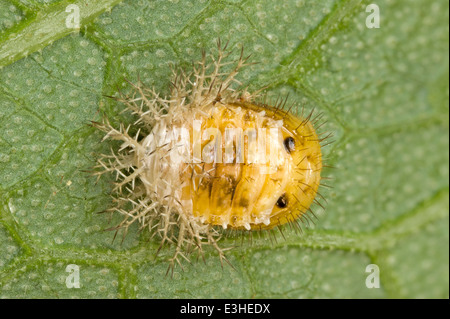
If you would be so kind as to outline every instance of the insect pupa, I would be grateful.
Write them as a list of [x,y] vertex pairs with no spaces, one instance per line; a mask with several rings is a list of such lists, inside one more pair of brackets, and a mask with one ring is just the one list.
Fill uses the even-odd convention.
[[[262,231],[289,223],[294,224],[307,213],[317,194],[321,179],[322,161],[321,144],[322,138],[317,134],[310,114],[297,116],[284,108],[284,101],[271,106],[257,101],[260,92],[249,93],[246,89],[239,89],[241,83],[235,78],[241,69],[249,64],[248,59],[243,54],[233,63],[230,71],[223,71],[224,66],[230,68],[229,53],[218,40],[218,55],[202,54],[201,60],[193,64],[193,69],[189,72],[174,69],[169,97],[163,99],[158,92],[140,83],[130,83],[133,93],[113,98],[124,104],[125,110],[132,113],[136,120],[128,125],[122,124],[116,129],[105,116],[102,123],[93,122],[94,126],[105,132],[104,140],[112,139],[121,141],[121,147],[110,154],[99,156],[96,175],[108,173],[116,174],[115,190],[117,197],[109,212],[118,212],[123,215],[123,221],[113,229],[123,229],[125,235],[129,226],[136,223],[160,240],[160,247],[169,244],[176,246],[169,265],[181,264],[181,259],[189,259],[190,252],[197,251],[202,255],[205,245],[211,245],[218,251],[221,261],[225,259],[224,250],[218,244],[224,229],[256,231]],[[137,133],[129,135],[132,125]]]

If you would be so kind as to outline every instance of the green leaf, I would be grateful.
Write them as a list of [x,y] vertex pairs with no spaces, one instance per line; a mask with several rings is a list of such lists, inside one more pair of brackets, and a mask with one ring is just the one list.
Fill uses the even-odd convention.
[[[3,0],[0,4],[0,297],[85,298],[199,298],[204,297],[241,298],[449,298],[449,66],[448,1],[377,1],[380,11],[380,28],[366,28],[368,1],[317,1],[295,0],[286,1],[128,0],[91,1]],[[240,73],[240,80],[252,89],[268,85],[268,99],[289,94],[289,100],[324,113],[325,130],[333,132],[335,142],[324,149],[330,167],[324,172],[333,188],[322,188],[321,193],[327,201],[326,210],[315,208],[319,219],[301,234],[287,228],[282,233],[243,235],[222,240],[221,247],[237,246],[226,254],[235,268],[221,265],[214,251],[208,251],[205,262],[195,260],[182,271],[176,268],[173,278],[165,277],[167,249],[156,260],[153,256],[158,245],[132,227],[123,241],[104,230],[117,222],[98,212],[111,206],[111,179],[97,180],[82,171],[94,166],[95,154],[108,150],[109,145],[100,142],[102,135],[86,124],[104,112],[119,123],[121,105],[104,97],[127,87],[124,77],[136,82],[138,76],[146,83],[166,94],[169,88],[170,64],[185,66],[198,59],[202,49],[213,50],[218,37],[229,41],[236,57],[242,45],[256,63]],[[71,263],[80,266],[80,289],[66,287],[66,267]],[[366,266],[376,264],[380,271],[381,288],[366,288]],[[67,28],[68,4],[77,5],[80,13],[80,29]]]

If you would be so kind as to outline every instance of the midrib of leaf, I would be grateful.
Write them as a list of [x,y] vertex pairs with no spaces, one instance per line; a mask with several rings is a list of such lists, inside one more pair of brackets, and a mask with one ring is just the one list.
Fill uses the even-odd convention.
[[80,10],[80,28],[81,30],[94,19],[103,12],[110,10],[123,0],[112,0],[92,1],[86,0],[70,1],[66,0],[51,6],[45,7],[45,10],[40,11],[26,23],[19,26],[20,29],[13,29],[12,32],[6,34],[4,38],[0,38],[0,68],[10,64],[32,53],[42,49],[57,40],[74,32],[79,32],[79,30],[66,27],[66,19],[69,14],[65,10],[69,4],[77,5]]

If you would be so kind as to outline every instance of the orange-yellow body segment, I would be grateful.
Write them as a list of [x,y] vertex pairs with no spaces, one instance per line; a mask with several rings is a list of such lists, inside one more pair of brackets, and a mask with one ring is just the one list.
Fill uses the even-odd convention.
[[[180,177],[185,186],[182,191],[183,203],[190,202],[188,210],[203,223],[221,226],[225,228],[254,230],[267,229],[293,221],[306,212],[313,202],[318,190],[322,165],[322,158],[319,139],[309,119],[297,117],[283,110],[278,110],[269,106],[261,106],[245,102],[224,105],[219,102],[197,113],[194,117],[201,125],[202,136],[201,147],[203,157],[200,164],[196,165],[185,164]],[[227,130],[238,133],[231,140],[227,134]],[[221,132],[219,134],[211,134],[211,128]],[[233,150],[231,159],[227,151]],[[193,137],[191,133],[191,142],[195,144]],[[251,135],[251,131],[256,133],[256,137]],[[270,133],[277,131],[279,135]]]

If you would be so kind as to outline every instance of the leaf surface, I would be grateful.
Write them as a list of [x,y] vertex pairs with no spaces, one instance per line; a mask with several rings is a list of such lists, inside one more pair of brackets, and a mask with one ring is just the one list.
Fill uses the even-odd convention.
[[[448,298],[449,294],[449,121],[448,1],[377,1],[381,14],[380,28],[368,29],[366,23],[368,2],[351,0],[345,1],[266,0],[246,1],[149,1],[91,1],[3,0],[0,4],[0,297],[83,298],[251,298]],[[102,231],[118,221],[96,213],[110,207],[111,179],[96,179],[82,172],[95,164],[95,154],[108,151],[109,146],[100,142],[102,135],[85,124],[105,113],[118,123],[122,106],[102,96],[128,89],[124,77],[135,82],[138,77],[167,95],[171,64],[187,67],[200,57],[201,49],[213,50],[218,36],[234,49],[232,56],[238,56],[242,45],[256,63],[240,73],[240,81],[253,89],[268,85],[269,99],[287,95],[298,107],[315,108],[324,113],[324,130],[333,132],[335,142],[324,149],[329,164],[337,168],[324,170],[334,188],[322,188],[321,194],[327,201],[326,210],[315,208],[319,219],[301,235],[288,228],[281,234],[227,238],[221,242],[222,247],[237,246],[226,254],[235,268],[221,265],[214,251],[207,252],[205,264],[200,260],[175,271],[173,279],[165,277],[167,249],[155,260],[156,242],[146,240],[135,226],[123,240],[119,237],[113,242],[113,233]],[[374,263],[380,268],[381,288],[366,288],[366,266]],[[66,288],[68,264],[80,265],[80,289]],[[66,26],[68,4],[79,6],[81,27],[75,31]]]

